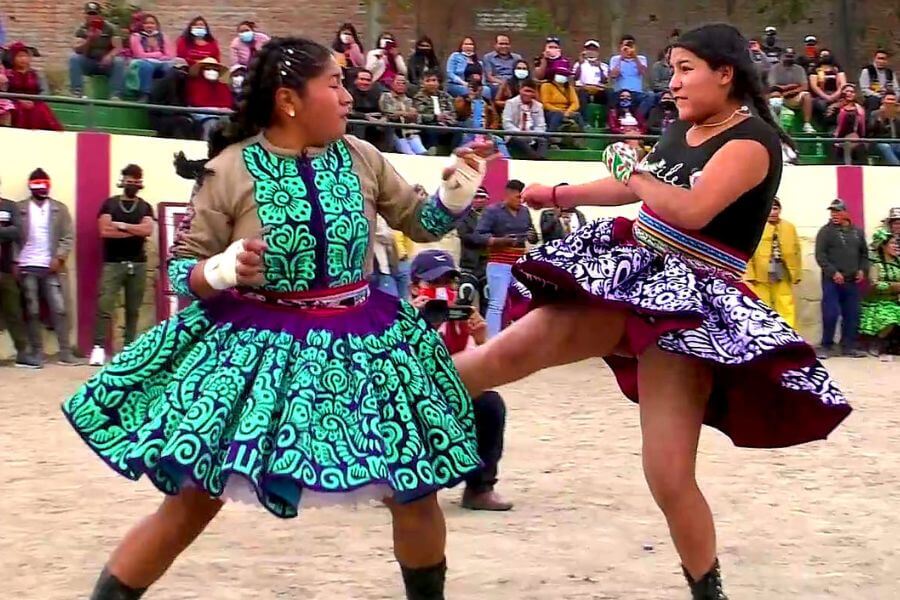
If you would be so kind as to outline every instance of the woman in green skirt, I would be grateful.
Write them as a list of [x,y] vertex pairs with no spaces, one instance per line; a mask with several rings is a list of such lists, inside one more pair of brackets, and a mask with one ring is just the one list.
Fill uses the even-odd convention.
[[873,236],[870,277],[872,287],[871,294],[861,303],[860,334],[874,339],[875,343],[874,351],[879,354],[886,360],[890,360],[887,349],[891,335],[900,324],[900,241],[886,229],[880,227]]

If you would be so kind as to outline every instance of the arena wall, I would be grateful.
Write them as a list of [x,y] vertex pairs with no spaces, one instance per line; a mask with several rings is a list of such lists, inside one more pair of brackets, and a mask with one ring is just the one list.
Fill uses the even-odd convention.
[[[0,129],[0,147],[7,149],[0,172],[0,196],[16,199],[27,197],[27,176],[34,168],[43,167],[52,177],[52,195],[69,206],[76,228],[76,250],[69,264],[75,307],[77,338],[82,349],[89,349],[101,263],[101,246],[96,227],[98,210],[104,199],[115,193],[121,167],[133,161],[145,169],[144,198],[153,204],[187,202],[193,184],[176,176],[172,164],[174,154],[182,149],[190,159],[205,156],[206,143],[90,133],[57,133]],[[810,166],[786,168],[779,193],[784,207],[783,217],[795,223],[803,241],[804,277],[798,290],[800,329],[809,340],[818,338],[820,327],[819,301],[821,294],[818,269],[813,256],[815,234],[827,218],[826,206],[835,196],[845,199],[857,222],[864,226],[869,236],[891,207],[899,205],[900,169],[885,167]],[[607,169],[600,163],[507,161],[492,163],[488,186],[496,198],[508,177],[526,182],[582,182],[604,176]],[[408,181],[420,183],[430,189],[436,188],[446,158],[390,155],[389,160]],[[158,269],[149,269],[153,281],[148,287],[141,325],[148,328],[156,319],[158,297],[156,287]],[[585,210],[589,217],[616,215],[635,216],[636,206],[606,209],[590,207]],[[151,237],[151,267],[159,266],[158,236]],[[452,234],[439,245],[458,253],[458,241]],[[2,350],[10,350],[6,340]]]

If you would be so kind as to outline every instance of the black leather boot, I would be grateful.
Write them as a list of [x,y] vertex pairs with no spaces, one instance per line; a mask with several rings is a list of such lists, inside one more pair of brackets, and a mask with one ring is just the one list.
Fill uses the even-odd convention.
[[445,579],[447,567],[445,559],[436,565],[422,568],[407,568],[401,564],[401,570],[405,586],[407,600],[445,600],[444,591]]
[[90,600],[137,600],[141,598],[147,589],[138,589],[130,588],[113,575],[104,567],[92,593]]
[[692,595],[692,600],[728,600],[723,590],[723,586],[720,571],[719,561],[716,559],[711,569],[698,581],[694,581],[688,571],[682,566],[684,575],[690,587]]

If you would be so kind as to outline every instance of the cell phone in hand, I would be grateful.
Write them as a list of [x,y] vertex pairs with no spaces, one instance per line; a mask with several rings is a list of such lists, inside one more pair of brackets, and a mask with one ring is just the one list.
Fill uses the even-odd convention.
[[468,321],[471,317],[474,310],[474,307],[470,305],[456,305],[448,307],[448,321]]

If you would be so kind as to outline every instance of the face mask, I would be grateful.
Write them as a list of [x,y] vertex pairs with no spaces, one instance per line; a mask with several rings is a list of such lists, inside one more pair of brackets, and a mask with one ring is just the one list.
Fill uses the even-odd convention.
[[208,81],[217,81],[219,78],[219,72],[215,70],[209,69],[203,72],[203,77]]
[[765,40],[766,44],[773,47],[776,41],[776,36],[772,35],[768,36],[766,36]]
[[232,78],[233,87],[239,90],[242,86],[244,81],[244,77],[242,76],[236,76]]
[[675,109],[676,105],[674,101],[675,100],[665,100],[660,103],[660,104],[664,111],[665,110],[669,111]]
[[769,103],[772,108],[779,109],[783,106],[783,98],[779,97],[774,97],[769,99]]
[[347,33],[341,33],[340,38],[341,42],[345,44],[350,44],[354,42],[354,38],[351,34]]
[[207,29],[204,27],[192,27],[190,31],[192,36],[196,38],[205,38],[207,34]]
[[244,43],[248,44],[253,42],[255,38],[255,33],[252,31],[244,31],[239,34],[240,40]]
[[40,199],[44,199],[48,197],[50,191],[45,187],[29,187],[30,191],[33,197]]
[[833,57],[829,55],[825,55],[820,57],[820,64],[825,65],[831,65],[833,61]]
[[556,84],[562,85],[566,84],[568,82],[568,78],[566,75],[562,74],[558,74],[554,76],[554,80]]
[[561,51],[559,50],[549,50],[547,53],[547,57],[552,60],[558,59],[561,55]]
[[630,99],[620,99],[619,102],[619,107],[624,108],[630,108],[632,104],[632,100]]
[[432,48],[420,47],[416,49],[416,53],[420,55],[426,55],[430,54]]
[[791,57],[785,57],[783,60],[783,64],[786,66],[793,66],[795,63],[795,58]]
[[139,190],[142,189],[142,186],[135,184],[127,184],[122,187],[127,198],[135,198]]
[[523,80],[527,78],[529,73],[528,70],[522,69],[516,69],[514,72],[515,77],[520,80]]
[[474,52],[470,51],[463,51],[462,54],[467,57],[470,57],[474,55]]

